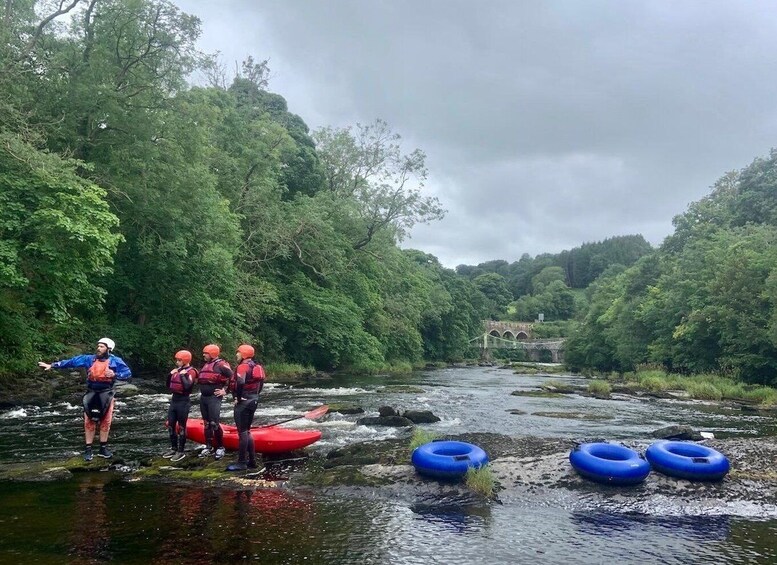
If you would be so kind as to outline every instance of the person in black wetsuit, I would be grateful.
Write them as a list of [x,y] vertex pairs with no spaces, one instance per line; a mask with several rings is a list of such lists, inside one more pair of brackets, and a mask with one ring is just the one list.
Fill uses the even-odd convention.
[[167,423],[171,445],[171,449],[162,455],[165,458],[169,458],[174,462],[180,461],[185,457],[186,427],[191,404],[190,396],[194,383],[197,379],[197,371],[191,366],[192,354],[186,350],[180,350],[175,355],[176,368],[169,373],[167,379],[167,387],[172,393],[171,401],[169,406]]
[[84,461],[93,460],[92,444],[99,424],[99,437],[100,445],[98,456],[106,458],[112,457],[112,453],[107,444],[113,414],[115,386],[117,380],[126,381],[131,378],[131,370],[121,358],[112,354],[116,342],[108,337],[100,339],[97,343],[95,354],[81,355],[68,359],[51,363],[39,362],[38,365],[46,371],[53,369],[61,369],[82,368],[87,369],[87,392],[83,397],[85,441]]
[[230,382],[230,389],[234,397],[234,417],[239,437],[239,450],[237,462],[229,465],[225,470],[229,471],[238,471],[256,468],[255,446],[250,432],[258,402],[258,398],[265,380],[264,368],[253,360],[255,353],[254,346],[243,344],[238,347],[236,357],[238,364],[235,370],[233,378]]
[[223,431],[220,426],[220,411],[223,398],[226,393],[228,384],[233,374],[228,362],[220,358],[220,348],[214,344],[208,344],[203,349],[203,356],[205,363],[199,373],[198,382],[200,389],[200,407],[202,418],[205,424],[205,433],[206,447],[200,452],[199,457],[207,457],[214,454],[215,459],[221,459],[225,453],[223,442]]

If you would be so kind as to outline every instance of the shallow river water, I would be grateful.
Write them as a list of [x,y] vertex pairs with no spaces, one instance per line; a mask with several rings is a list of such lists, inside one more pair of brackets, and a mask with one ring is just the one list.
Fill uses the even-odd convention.
[[[293,476],[287,488],[240,490],[194,484],[187,486],[125,481],[113,473],[78,473],[72,480],[47,483],[0,483],[0,563],[192,563],[254,561],[265,563],[613,563],[777,563],[777,510],[725,507],[725,511],[698,510],[689,499],[645,506],[645,511],[619,511],[616,505],[602,505],[600,497],[529,489],[490,503],[458,495],[435,495],[353,488],[314,489],[293,487]],[[401,377],[337,377],[330,383],[307,388],[269,385],[262,394],[256,423],[270,422],[298,415],[322,403],[353,402],[374,416],[379,406],[433,410],[443,421],[423,427],[441,436],[475,432],[581,439],[645,440],[652,430],[670,424],[687,424],[720,437],[776,435],[775,422],[770,418],[700,402],[678,400],[592,399],[572,395],[558,398],[511,396],[513,390],[535,390],[547,379],[577,382],[575,377],[517,375],[504,369],[468,368],[421,372]],[[42,407],[23,407],[0,411],[0,462],[63,458],[81,452],[81,407],[75,402]],[[167,444],[163,423],[168,398],[155,382],[137,380],[143,394],[119,400],[110,442],[118,455],[128,461],[163,452]],[[408,436],[408,430],[356,426],[357,416],[330,414],[319,422],[299,420],[285,425],[297,428],[312,427],[323,430],[323,439],[306,450],[314,455],[357,442]],[[394,385],[411,385],[415,392],[401,392]],[[232,420],[225,404],[224,421]]]

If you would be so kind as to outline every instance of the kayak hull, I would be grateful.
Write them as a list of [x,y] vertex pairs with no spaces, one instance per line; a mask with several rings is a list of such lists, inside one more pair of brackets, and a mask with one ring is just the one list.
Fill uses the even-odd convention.
[[[283,453],[303,448],[314,443],[320,439],[322,433],[317,430],[296,430],[274,426],[262,428],[252,428],[251,432],[254,442],[256,452],[266,454]],[[191,418],[187,420],[186,433],[187,438],[199,443],[205,443],[204,423],[202,419]],[[235,426],[222,424],[224,447],[228,450],[238,450],[239,444],[238,432]]]

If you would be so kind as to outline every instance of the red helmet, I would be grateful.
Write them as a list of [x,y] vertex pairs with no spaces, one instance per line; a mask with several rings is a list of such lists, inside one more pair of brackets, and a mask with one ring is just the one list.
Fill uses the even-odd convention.
[[192,359],[192,353],[187,350],[179,350],[175,355],[175,359],[180,360],[185,364],[189,364]]
[[237,352],[241,355],[242,359],[248,359],[253,358],[255,354],[255,350],[253,346],[247,344],[243,344],[237,348]]
[[220,354],[220,347],[214,344],[210,344],[203,347],[203,352],[209,355],[214,359],[218,358]]

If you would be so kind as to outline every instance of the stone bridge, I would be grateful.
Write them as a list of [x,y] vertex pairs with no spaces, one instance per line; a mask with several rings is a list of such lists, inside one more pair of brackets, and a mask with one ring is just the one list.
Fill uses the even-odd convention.
[[490,358],[493,349],[522,349],[527,352],[530,360],[538,362],[548,361],[556,363],[563,362],[564,338],[533,339],[533,323],[512,322],[485,320],[484,325],[484,334],[469,341],[473,342],[478,341],[481,349],[481,357],[485,359]]

